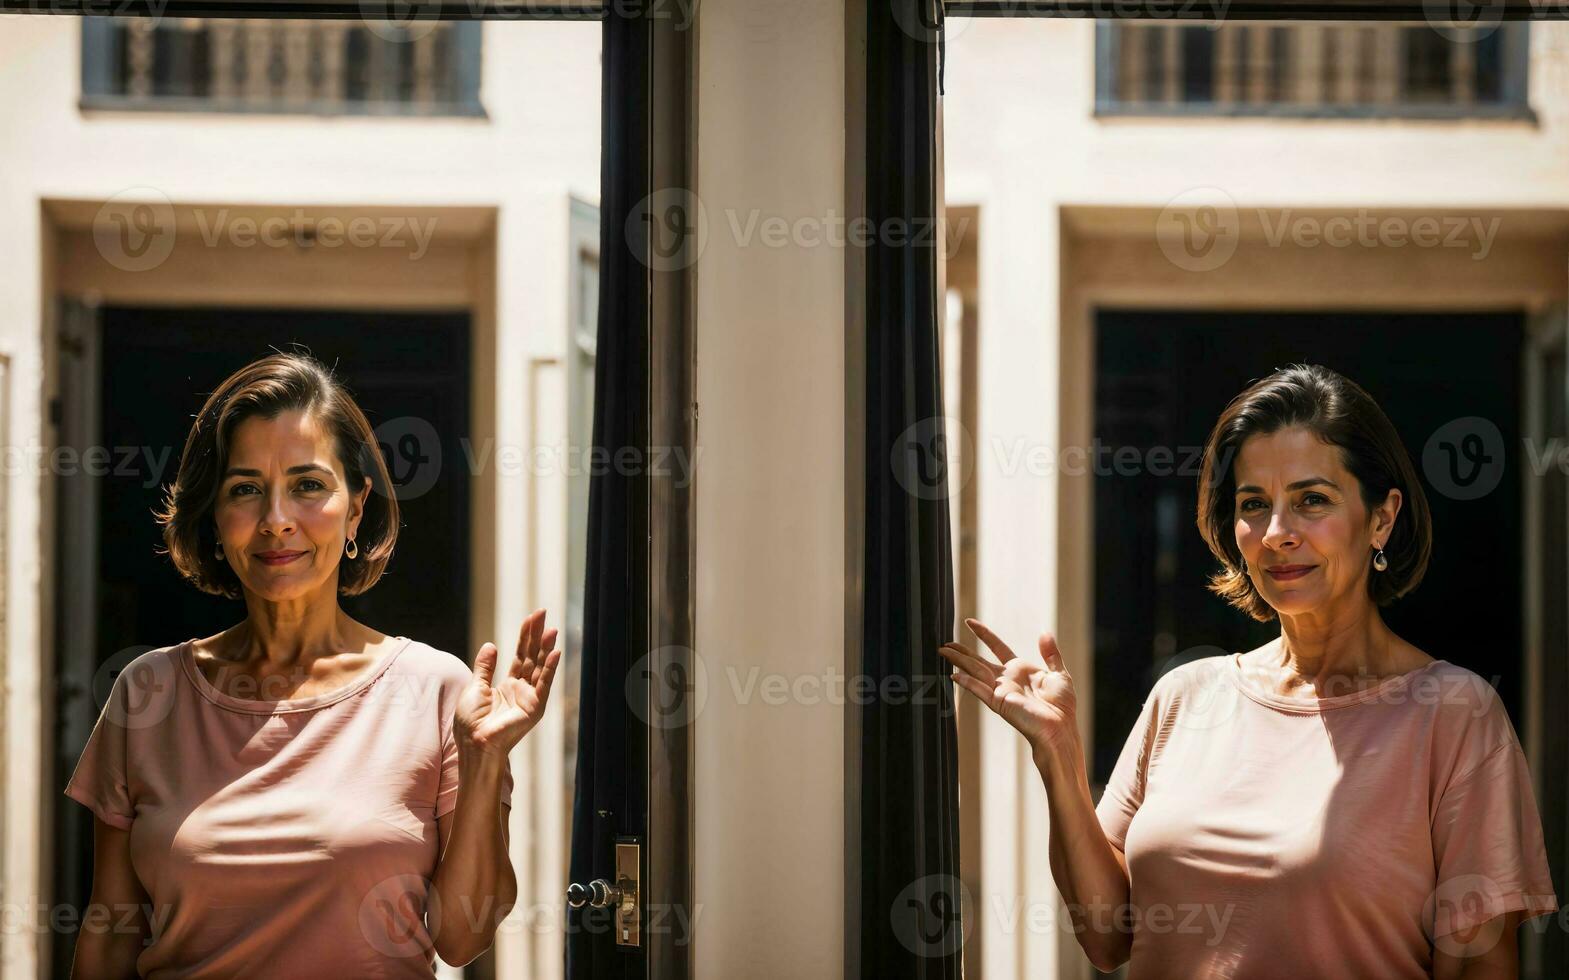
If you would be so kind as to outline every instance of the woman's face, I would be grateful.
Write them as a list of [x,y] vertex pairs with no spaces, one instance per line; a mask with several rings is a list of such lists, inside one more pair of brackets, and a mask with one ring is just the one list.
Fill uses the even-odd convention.
[[1342,603],[1367,602],[1366,581],[1375,549],[1387,542],[1400,502],[1400,491],[1391,488],[1387,500],[1371,510],[1363,503],[1360,483],[1343,467],[1339,448],[1325,443],[1307,428],[1290,427],[1268,435],[1254,435],[1243,442],[1236,461],[1235,533],[1237,545],[1247,564],[1247,572],[1262,597],[1283,617],[1330,610]]
[[228,468],[222,476],[213,513],[225,557],[247,591],[274,601],[305,597],[326,586],[336,592],[336,574],[347,543],[357,528],[370,482],[351,495],[330,435],[301,411],[288,411],[271,420],[253,416],[239,423],[230,437]]

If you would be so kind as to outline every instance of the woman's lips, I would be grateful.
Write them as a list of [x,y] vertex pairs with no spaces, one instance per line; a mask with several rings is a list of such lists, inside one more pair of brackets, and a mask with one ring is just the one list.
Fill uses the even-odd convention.
[[303,556],[304,552],[296,552],[294,553],[275,557],[260,555],[257,556],[260,561],[270,566],[285,565]]
[[1265,569],[1271,577],[1278,581],[1297,579],[1312,571],[1317,566],[1305,565],[1296,565],[1294,566],[1283,566]]

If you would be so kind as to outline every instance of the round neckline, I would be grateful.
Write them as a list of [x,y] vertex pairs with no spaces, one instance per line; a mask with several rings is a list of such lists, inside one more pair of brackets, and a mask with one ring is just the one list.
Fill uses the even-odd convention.
[[1405,673],[1387,678],[1370,688],[1325,698],[1288,696],[1255,690],[1245,682],[1240,661],[1241,652],[1233,652],[1229,658],[1230,668],[1226,672],[1231,681],[1244,695],[1257,702],[1273,707],[1302,712],[1318,712],[1362,703],[1379,698],[1408,685],[1419,676],[1449,661],[1437,659]]
[[194,648],[197,638],[192,638],[182,643],[179,660],[199,693],[208,700],[222,707],[241,712],[266,715],[285,712],[317,709],[355,695],[369,686],[384,673],[411,642],[407,637],[396,635],[392,639],[404,641],[382,657],[380,662],[350,683],[330,691],[308,697],[271,700],[239,698],[221,690],[206,678],[195,660]]

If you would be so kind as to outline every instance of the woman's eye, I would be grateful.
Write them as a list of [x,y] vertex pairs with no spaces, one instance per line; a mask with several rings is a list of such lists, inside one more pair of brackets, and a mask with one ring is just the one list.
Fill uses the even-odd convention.
[[[299,488],[306,491],[313,491],[325,489],[325,484],[321,481],[314,478],[303,478],[299,484]],[[257,489],[254,484],[242,483],[232,487],[229,492],[231,496],[250,495],[246,492]]]
[[1257,509],[1254,505],[1263,506],[1263,501],[1257,498],[1251,498],[1243,502],[1241,509],[1245,512],[1249,512]]
[[1321,506],[1329,503],[1328,498],[1321,494],[1317,493],[1307,493],[1303,499],[1303,503],[1308,506]]

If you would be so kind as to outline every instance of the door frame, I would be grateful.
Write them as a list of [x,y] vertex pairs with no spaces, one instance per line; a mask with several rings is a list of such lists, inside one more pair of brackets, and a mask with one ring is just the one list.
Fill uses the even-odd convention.
[[[692,484],[680,467],[652,467],[647,474],[647,627],[648,673],[653,677],[693,676],[696,619],[693,587],[696,547]],[[695,242],[683,241],[683,254],[693,255],[692,263],[678,266],[649,262],[649,285],[647,437],[649,447],[668,447],[679,458],[696,462],[694,253],[687,251]],[[645,917],[649,909],[685,909],[694,914],[694,849],[693,724],[648,727],[646,751],[648,813],[645,843]],[[696,135],[696,31],[682,28],[669,18],[654,18],[649,26],[648,188],[651,195],[665,188],[692,188],[695,175]],[[670,931],[646,929],[648,977],[669,980],[691,976],[691,945]],[[657,718],[667,708],[656,704],[670,689],[649,683],[644,718]],[[685,716],[684,702],[675,709]]]
[[[1525,671],[1522,694],[1525,724],[1521,739],[1531,764],[1535,795],[1545,828],[1549,864],[1562,883],[1569,858],[1569,807],[1560,791],[1569,772],[1569,724],[1550,701],[1550,693],[1561,690],[1566,675],[1561,646],[1554,645],[1569,632],[1564,621],[1569,614],[1569,594],[1549,595],[1547,569],[1552,547],[1569,550],[1569,539],[1548,543],[1545,532],[1550,520],[1545,510],[1552,498],[1545,493],[1543,479],[1557,481],[1561,491],[1568,478],[1561,472],[1536,478],[1526,473],[1522,481],[1525,616]],[[1559,431],[1550,431],[1550,399],[1569,400],[1569,304],[1554,304],[1527,319],[1522,371],[1523,420],[1526,438],[1543,453],[1551,439],[1569,440],[1560,415]],[[1520,952],[1524,977],[1546,977],[1546,940],[1533,931]],[[1569,527],[1569,514],[1558,515],[1559,527]],[[1554,357],[1563,368],[1548,371]],[[1560,453],[1569,455],[1569,445],[1560,444]],[[1560,557],[1558,567],[1562,570],[1566,559]],[[1567,937],[1559,936],[1561,951]]]

